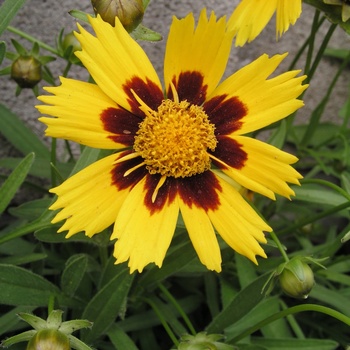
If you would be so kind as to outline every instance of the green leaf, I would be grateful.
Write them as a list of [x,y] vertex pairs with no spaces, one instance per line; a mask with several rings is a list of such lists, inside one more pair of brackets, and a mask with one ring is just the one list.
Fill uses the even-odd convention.
[[335,309],[338,310],[350,318],[350,305],[348,301],[348,297],[341,295],[338,290],[332,290],[318,284],[316,284],[312,289],[309,295],[312,298],[316,299],[329,305]]
[[68,295],[72,296],[74,295],[82,280],[86,271],[88,263],[88,257],[84,254],[77,254],[72,256],[67,260],[64,271],[63,271],[61,279],[61,285],[62,291]]
[[15,16],[16,14],[26,1],[27,0],[5,0],[1,7],[0,8],[0,35],[2,34]]
[[246,287],[241,290],[234,298],[211,322],[205,330],[209,333],[222,333],[225,328],[237,322],[258,304],[264,297],[262,289],[267,279],[267,275],[263,275],[258,278],[251,283]]
[[6,50],[6,43],[2,41],[0,43],[0,65],[1,65],[3,60],[5,56]]
[[25,179],[33,163],[34,159],[34,153],[29,153],[11,174],[3,184],[0,189],[0,215],[5,210],[10,202]]
[[278,128],[274,131],[269,139],[269,144],[270,144],[280,149],[282,149],[284,145],[287,133],[287,124],[286,120],[282,120]]
[[295,197],[293,197],[293,201],[300,201],[319,204],[321,203],[328,206],[337,206],[346,202],[346,198],[340,194],[336,192],[328,190],[323,186],[316,184],[310,184],[306,183],[301,186],[293,186],[293,190],[295,191]]
[[23,56],[27,56],[29,54],[25,47],[17,41],[13,39],[11,39],[12,44],[19,55]]
[[130,33],[130,34],[135,40],[154,41],[158,41],[162,40],[162,36],[161,34],[150,29],[140,24],[135,30]]
[[47,254],[43,253],[36,253],[28,254],[28,253],[24,255],[9,256],[11,257],[1,258],[0,260],[2,264],[21,265],[31,263],[37,261],[43,260],[43,259],[47,258]]
[[0,128],[1,132],[6,139],[23,154],[26,155],[32,152],[34,152],[37,158],[50,159],[50,154],[48,150],[44,144],[40,140],[17,116],[4,106],[5,105],[0,104]]
[[279,339],[254,338],[252,341],[254,344],[265,347],[270,350],[276,349],[277,350],[316,350],[314,349],[321,350],[333,350],[338,347],[338,343],[332,340],[324,339],[291,339],[287,338]]
[[119,313],[124,306],[134,275],[130,275],[129,269],[122,265],[115,266],[116,273],[114,278],[109,281],[92,299],[86,307],[83,313],[82,318],[90,320],[94,323],[93,328],[88,332],[83,332],[85,342],[89,343],[91,342],[101,335],[106,333],[111,325],[118,316]]
[[129,336],[121,329],[117,326],[113,325],[108,333],[108,337],[110,338],[111,342],[115,348],[117,350],[138,350],[138,349],[135,344]]
[[90,14],[88,14],[84,12],[77,10],[73,10],[69,11],[69,14],[76,19],[77,19],[86,23],[90,23],[88,19],[88,15],[92,17],[94,17],[94,15]]
[[25,269],[10,265],[0,264],[0,304],[19,306],[47,306],[48,303],[51,296],[59,294],[59,289],[44,278]]
[[[50,163],[49,159],[45,158],[46,159],[40,159],[36,158],[34,161],[34,165],[30,168],[29,174],[37,177],[47,179],[51,179],[51,172]],[[19,164],[22,159],[20,158],[15,158],[9,157],[0,159],[0,167],[12,170]],[[72,170],[73,166],[73,163],[58,163],[54,165],[62,176],[67,177]]]
[[43,198],[41,199],[35,200],[25,203],[24,203],[17,207],[9,209],[9,213],[13,216],[30,221],[37,218],[51,205],[52,201],[52,199],[48,198]]

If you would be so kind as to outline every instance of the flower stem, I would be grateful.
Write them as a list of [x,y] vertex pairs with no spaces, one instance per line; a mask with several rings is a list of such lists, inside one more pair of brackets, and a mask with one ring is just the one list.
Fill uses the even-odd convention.
[[314,304],[305,304],[301,305],[298,305],[279,312],[275,314],[270,316],[243,332],[239,335],[234,338],[229,342],[235,343],[265,326],[272,322],[284,317],[297,313],[307,311],[314,311],[328,315],[344,323],[350,327],[350,318],[339,312],[328,307],[318,305]]
[[160,289],[166,296],[169,300],[175,307],[176,309],[182,317],[188,328],[192,334],[192,335],[196,335],[196,332],[191,322],[188,317],[179,304],[172,295],[164,286],[163,284],[159,283],[158,286]]
[[349,201],[327,210],[313,216],[309,216],[309,217],[294,224],[282,230],[278,233],[280,235],[289,233],[306,225],[314,222],[321,219],[338,212],[347,208],[350,207],[350,201]]
[[276,244],[282,255],[285,261],[288,262],[289,260],[289,259],[288,255],[287,255],[285,250],[279,239],[273,230],[270,234],[272,238]]
[[147,298],[143,298],[145,302],[147,302],[152,308],[158,317],[164,328],[176,347],[178,347],[179,343],[175,335],[171,329],[169,325],[161,313],[158,307],[157,306],[151,299]]
[[60,56],[57,50],[32,36],[14,27],[10,26],[8,26],[7,29],[11,32],[18,35],[27,40],[33,43],[37,43],[39,46],[40,47],[58,56]]

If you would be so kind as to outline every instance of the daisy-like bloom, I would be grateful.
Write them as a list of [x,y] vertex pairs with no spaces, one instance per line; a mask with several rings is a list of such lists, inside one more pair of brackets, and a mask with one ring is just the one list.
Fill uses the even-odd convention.
[[228,22],[228,28],[233,31],[236,36],[236,46],[243,46],[246,42],[250,42],[256,38],[260,34],[272,17],[276,11],[276,37],[279,37],[288,30],[290,24],[294,25],[301,13],[302,9],[302,0],[242,0],[232,14]]
[[61,86],[45,88],[51,95],[38,97],[45,105],[38,106],[39,112],[53,117],[40,117],[41,121],[47,125],[47,135],[74,141],[91,147],[117,150],[113,154],[94,163],[51,190],[59,197],[50,209],[60,209],[52,223],[66,220],[59,232],[68,230],[67,238],[82,230],[90,237],[114,223],[111,239],[116,240],[114,254],[117,263],[128,261],[130,269],[142,271],[146,265],[153,262],[160,267],[171,242],[180,212],[199,258],[209,270],[221,271],[221,256],[216,231],[230,247],[257,263],[256,255],[267,257],[259,243],[267,242],[263,232],[272,230],[250,206],[231,183],[231,178],[243,186],[273,199],[276,193],[288,197],[294,194],[286,183],[298,184],[301,175],[290,166],[297,158],[269,145],[244,135],[286,117],[304,104],[297,98],[305,88],[302,84],[305,76],[297,77],[299,71],[291,71],[268,79],[286,55],[277,55],[271,58],[264,55],[220,83],[230,53],[232,35],[224,18],[217,20],[213,12],[209,19],[203,10],[196,28],[192,13],[183,19],[173,19],[167,43],[164,67],[164,90],[154,69],[142,48],[129,36],[117,19],[114,28],[97,17],[89,19],[97,37],[79,26],[80,33],[77,37],[83,48],[77,55],[91,74],[96,84],[61,78]]

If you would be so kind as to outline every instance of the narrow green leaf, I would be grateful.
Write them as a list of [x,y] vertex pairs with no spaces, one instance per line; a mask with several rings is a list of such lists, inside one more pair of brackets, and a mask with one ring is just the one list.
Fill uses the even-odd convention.
[[11,174],[3,184],[0,189],[0,215],[5,210],[19,188],[25,179],[33,163],[34,159],[34,153],[29,153]]
[[0,65],[1,65],[3,60],[5,56],[6,50],[6,43],[2,41],[0,43]]
[[[90,23],[88,19],[88,14],[84,12],[77,10],[72,10],[68,12],[70,13],[69,14],[76,19],[77,19],[86,23]],[[89,14],[89,16],[94,17],[92,14]]]
[[31,130],[27,128],[25,124],[19,119],[17,115],[13,113],[7,108],[4,105],[0,104],[0,128],[1,132],[6,139],[15,147],[22,153],[25,155],[29,153],[34,152],[37,158],[50,159],[50,154],[48,150],[44,144],[40,140]]
[[67,262],[61,278],[61,285],[62,291],[68,295],[73,296],[75,292],[79,286],[83,278],[87,268],[88,262],[88,257],[84,254],[77,254],[70,257]]
[[150,29],[140,24],[135,30],[131,32],[131,36],[136,40],[153,41],[151,42],[163,40],[162,39],[162,35],[161,34]]
[[270,350],[282,350],[280,349],[287,350],[333,350],[338,347],[338,343],[332,340],[324,339],[291,339],[287,338],[279,339],[254,338],[252,342],[257,345],[265,347]]
[[37,218],[51,205],[52,201],[52,199],[48,198],[44,198],[36,200],[35,200],[24,203],[17,207],[9,209],[9,213],[13,216],[30,221],[31,221]]
[[279,127],[274,131],[269,139],[269,144],[270,144],[280,149],[282,149],[284,145],[287,133],[287,124],[286,120],[282,120]]
[[46,228],[52,226],[51,221],[54,215],[54,212],[47,210],[39,217],[39,218],[23,226],[19,227],[12,231],[0,237],[0,244],[25,235],[29,233],[31,233],[41,229]]
[[[292,200],[319,204],[321,203],[328,206],[337,206],[348,201],[342,195],[336,192],[327,189],[323,186],[316,184],[308,184],[306,183],[301,186],[293,186],[293,190],[295,191],[295,196]],[[325,197],[327,199],[325,202]]]
[[338,290],[332,290],[318,284],[316,284],[312,289],[309,295],[312,298],[316,299],[329,305],[335,309],[338,310],[350,318],[350,305],[348,301],[348,297],[341,295]]
[[242,289],[234,298],[229,305],[216,316],[208,326],[206,330],[209,333],[222,333],[225,328],[233,324],[238,321],[256,306],[264,298],[264,294],[262,293],[262,289],[267,279],[267,275],[263,275],[258,278],[251,283],[245,288]]
[[19,265],[27,264],[47,258],[47,254],[43,253],[33,253],[31,254],[19,255],[2,258],[0,259],[0,263],[4,264]]
[[[51,177],[50,160],[46,158],[45,159],[41,159],[36,158],[34,161],[34,165],[30,168],[29,174],[39,178],[50,179]],[[0,167],[3,168],[13,170],[19,164],[22,159],[18,158],[7,157],[0,159]],[[67,178],[73,167],[73,163],[58,163],[55,165],[61,176]]]
[[85,342],[89,343],[101,335],[105,333],[117,317],[125,303],[134,275],[130,275],[129,269],[122,265],[118,265],[116,268],[116,276],[100,290],[93,298],[86,307],[81,318],[91,320],[94,324],[90,332],[83,332]]
[[113,325],[108,333],[108,336],[116,350],[126,350],[124,349],[131,350],[138,350],[138,349],[135,344],[129,336],[121,329],[117,326]]
[[19,267],[4,264],[0,264],[0,303],[5,305],[24,306],[47,306],[50,296],[59,294],[58,288],[41,276]]
[[26,1],[27,0],[5,0],[1,7],[0,8],[0,35],[2,34],[15,16],[16,14]]

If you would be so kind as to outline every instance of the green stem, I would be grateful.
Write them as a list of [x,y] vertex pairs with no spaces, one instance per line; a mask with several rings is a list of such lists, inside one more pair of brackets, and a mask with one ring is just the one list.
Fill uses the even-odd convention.
[[7,29],[11,32],[20,36],[29,41],[33,43],[37,43],[39,46],[40,47],[58,56],[60,56],[59,52],[54,48],[48,45],[32,36],[14,27],[10,26],[8,26]]
[[270,234],[272,238],[276,244],[282,255],[285,261],[288,262],[289,260],[289,258],[285,251],[284,247],[283,246],[275,233],[275,232],[271,231]]
[[176,347],[178,347],[179,343],[175,335],[168,324],[158,308],[154,302],[148,298],[143,298],[152,308],[154,312],[155,312],[162,324],[168,335],[171,339]]
[[236,343],[240,340],[257,331],[263,327],[279,319],[296,313],[308,311],[314,311],[328,315],[344,323],[350,327],[350,318],[339,312],[330,308],[314,304],[303,304],[305,305],[300,305],[289,308],[281,311],[273,315],[268,317],[250,328],[234,338],[229,343]]
[[289,227],[278,232],[278,235],[286,234],[298,229],[306,225],[314,222],[333,214],[350,207],[350,202],[346,202],[344,203],[315,215],[307,218],[296,223],[290,226]]
[[[350,58],[349,54],[346,59],[342,63],[339,68],[327,90],[326,94],[318,105],[313,111],[307,128],[299,145],[300,148],[305,147],[311,139],[317,129],[318,124],[321,117],[335,85],[343,70],[348,65]],[[309,80],[311,77],[309,75]]]
[[52,138],[51,147],[51,162],[53,165],[53,167],[51,169],[51,181],[52,187],[55,187],[57,182],[57,178],[55,168],[57,164],[56,149],[57,142],[56,138]]
[[315,12],[310,34],[308,42],[308,49],[305,66],[304,71],[305,74],[308,74],[310,69],[312,58],[312,56],[314,48],[314,44],[317,31],[318,27],[317,25],[319,21],[319,19],[320,11],[316,10],[315,11]]
[[310,69],[306,74],[308,75],[307,82],[311,81],[312,78],[324,54],[325,49],[326,49],[331,38],[337,26],[336,24],[332,24],[329,29],[326,35],[325,36],[323,41],[318,52],[317,53],[316,57]]
[[169,300],[174,306],[181,316],[186,324],[192,335],[196,335],[196,332],[191,322],[188,317],[179,304],[172,295],[164,286],[163,284],[159,283],[158,286],[160,290],[164,293]]

